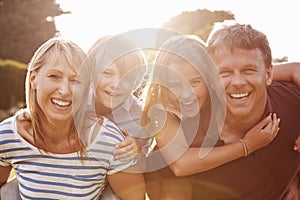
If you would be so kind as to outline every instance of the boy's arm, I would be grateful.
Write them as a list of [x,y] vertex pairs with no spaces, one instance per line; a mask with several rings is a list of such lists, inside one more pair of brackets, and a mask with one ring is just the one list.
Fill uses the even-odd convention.
[[273,80],[278,81],[291,81],[295,83],[299,88],[300,86],[300,62],[288,62],[286,63],[282,63],[274,64],[273,67]]

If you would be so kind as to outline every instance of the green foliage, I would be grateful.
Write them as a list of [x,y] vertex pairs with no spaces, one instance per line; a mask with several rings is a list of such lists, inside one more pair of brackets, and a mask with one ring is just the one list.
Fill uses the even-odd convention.
[[[197,9],[199,10],[188,12],[183,12],[180,14],[173,17],[167,22],[165,22],[162,26],[163,28],[175,31],[180,33],[197,35],[199,37],[204,41],[206,41],[213,27],[216,22],[222,22],[226,20],[232,20],[234,19],[234,15],[232,13],[224,11],[210,11],[206,9]],[[158,43],[160,43],[165,40],[168,36],[161,34],[158,37]]]
[[273,58],[272,62],[275,63],[279,63],[288,62],[288,57],[285,56],[281,58]]
[[34,52],[41,44],[56,34],[56,27],[53,19],[54,17],[64,13],[56,2],[55,0],[0,0],[0,58],[5,59],[10,59],[25,63],[28,63]]
[[8,110],[14,107],[22,107],[25,103],[25,79],[27,70],[27,66],[24,64],[15,61],[9,60],[1,60],[0,58],[0,78],[1,82],[0,93],[0,109],[3,110]]

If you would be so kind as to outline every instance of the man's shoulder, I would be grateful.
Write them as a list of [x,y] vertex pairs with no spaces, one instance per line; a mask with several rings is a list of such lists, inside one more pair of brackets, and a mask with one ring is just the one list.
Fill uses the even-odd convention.
[[297,95],[300,99],[300,88],[292,82],[283,82],[273,81],[271,85],[267,87],[267,89],[268,95],[272,95],[283,96],[287,97],[292,96],[297,97]]

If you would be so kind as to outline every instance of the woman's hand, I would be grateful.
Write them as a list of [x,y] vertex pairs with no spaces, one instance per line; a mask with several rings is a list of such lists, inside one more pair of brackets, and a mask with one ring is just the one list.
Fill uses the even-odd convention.
[[[245,141],[248,147],[248,152],[249,154],[269,144],[276,136],[279,130],[279,126],[280,120],[274,113],[268,116],[262,120],[256,125],[248,131],[242,140]],[[300,137],[299,139],[299,144],[300,142]]]
[[126,137],[127,138],[123,141],[117,144],[116,145],[116,149],[114,152],[115,159],[120,161],[123,162],[128,162],[132,160],[136,157],[138,153],[141,153],[141,146],[138,140],[135,138],[129,135],[127,131],[123,129],[121,129],[121,130]]

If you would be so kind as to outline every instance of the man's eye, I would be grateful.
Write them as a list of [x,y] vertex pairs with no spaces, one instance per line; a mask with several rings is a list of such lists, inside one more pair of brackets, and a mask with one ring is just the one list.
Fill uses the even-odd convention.
[[248,68],[250,69],[245,69],[244,72],[245,74],[250,75],[256,73],[256,70],[254,69]]
[[220,71],[220,73],[219,73],[221,77],[226,77],[230,76],[231,72],[230,74],[230,71]]

